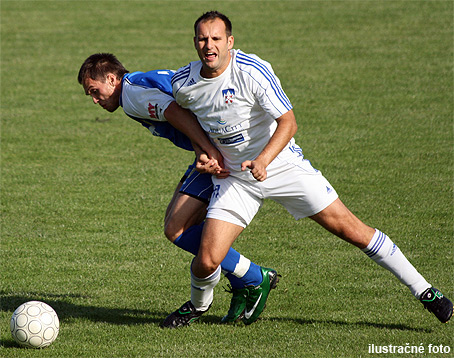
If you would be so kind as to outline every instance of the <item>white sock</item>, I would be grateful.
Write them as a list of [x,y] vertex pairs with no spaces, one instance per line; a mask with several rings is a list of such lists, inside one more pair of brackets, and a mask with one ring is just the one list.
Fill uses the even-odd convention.
[[368,246],[364,249],[362,251],[374,261],[381,266],[392,272],[402,283],[408,287],[413,295],[418,299],[423,292],[431,286],[407,259],[396,245],[383,233],[376,229],[374,236]]
[[194,306],[197,310],[206,311],[210,306],[213,300],[213,292],[214,288],[220,280],[221,268],[220,265],[213,274],[205,278],[199,278],[193,275],[191,268],[191,301]]

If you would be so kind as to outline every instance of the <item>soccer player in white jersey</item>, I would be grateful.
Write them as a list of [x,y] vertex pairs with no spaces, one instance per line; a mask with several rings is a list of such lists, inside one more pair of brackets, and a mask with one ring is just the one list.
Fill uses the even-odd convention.
[[[218,161],[222,163],[222,158],[218,150],[214,147],[193,116],[189,111],[181,108],[175,101],[172,95],[171,80],[174,71],[162,70],[129,73],[113,54],[101,53],[92,55],[86,59],[79,71],[78,80],[83,86],[86,94],[92,97],[94,103],[98,104],[111,113],[121,106],[126,115],[142,124],[156,136],[168,139],[179,148],[192,151],[194,143],[199,160],[190,165],[177,187],[165,213],[165,234],[168,239],[179,247],[195,255],[198,251],[208,202],[212,192],[211,173],[225,178],[229,173],[218,165]],[[222,323],[235,322],[243,313],[247,301],[242,297],[250,288],[262,285],[265,280],[268,291],[275,288],[278,281],[278,276],[275,270],[260,267],[233,249],[230,249],[221,265],[223,271],[234,291],[243,295],[233,295],[229,312],[222,319]],[[203,174],[193,169],[197,166],[198,170],[207,173]],[[170,123],[177,125],[178,129],[174,128]],[[174,120],[181,117],[181,121]]]
[[[452,315],[453,305],[440,291],[432,287],[407,259],[396,245],[383,233],[366,225],[350,212],[338,197],[335,190],[319,171],[313,168],[293,139],[297,126],[291,105],[270,65],[256,56],[233,49],[234,42],[230,20],[223,14],[214,11],[203,14],[196,22],[194,42],[200,61],[193,62],[177,71],[172,80],[175,99],[184,108],[190,109],[197,117],[202,127],[209,135],[224,157],[224,162],[231,175],[226,178],[213,178],[214,190],[209,206],[200,248],[191,266],[192,314],[199,317],[210,305],[213,298],[212,292],[219,279],[219,265],[230,246],[242,231],[251,221],[265,198],[270,198],[281,204],[297,219],[309,217],[334,234],[357,247],[378,264],[392,272],[441,322],[447,322]],[[246,325],[257,319],[264,306],[267,294],[253,296],[247,303],[243,320]],[[186,302],[179,311],[172,312],[164,322],[164,326],[171,327],[177,316],[189,323],[191,315],[182,316],[181,311],[188,311]]]

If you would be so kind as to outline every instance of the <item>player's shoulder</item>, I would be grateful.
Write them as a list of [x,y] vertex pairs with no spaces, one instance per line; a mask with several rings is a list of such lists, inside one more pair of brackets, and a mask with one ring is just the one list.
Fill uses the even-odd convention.
[[171,85],[171,79],[174,73],[174,70],[161,69],[163,70],[155,70],[144,72],[137,71],[135,72],[129,73],[124,76],[124,83],[133,86],[138,86],[146,89],[151,88],[155,88],[161,91],[170,95],[172,94]]
[[200,61],[194,61],[192,62],[191,62],[187,65],[180,68],[175,72],[172,78],[171,82],[174,89],[178,89],[188,84],[189,77],[190,78],[192,78],[197,71],[200,71],[201,63]]
[[254,77],[267,76],[273,74],[272,67],[270,63],[264,60],[255,54],[248,54],[240,50],[234,50],[232,53],[233,59],[233,63],[237,70],[241,73],[250,75]]

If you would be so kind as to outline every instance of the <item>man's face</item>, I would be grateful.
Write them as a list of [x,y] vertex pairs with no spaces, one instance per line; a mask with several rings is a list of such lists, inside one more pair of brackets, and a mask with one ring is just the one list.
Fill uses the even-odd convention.
[[217,19],[205,21],[198,24],[196,36],[194,38],[195,47],[202,62],[202,67],[201,76],[211,78],[216,77],[223,73],[228,66],[230,61],[230,51],[233,47],[234,40],[232,36],[227,36],[224,22],[220,19]]
[[121,90],[119,84],[122,82],[117,80],[115,75],[111,74],[108,74],[105,80],[95,80],[88,78],[83,82],[83,86],[86,94],[92,97],[94,103],[98,104],[106,110],[110,112],[114,112],[119,106],[119,98]]

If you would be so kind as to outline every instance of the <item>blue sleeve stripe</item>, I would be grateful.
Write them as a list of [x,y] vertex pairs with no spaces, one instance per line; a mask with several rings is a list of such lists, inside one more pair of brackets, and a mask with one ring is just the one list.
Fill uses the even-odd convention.
[[242,53],[238,52],[237,55],[237,62],[244,65],[251,66],[256,69],[270,82],[271,86],[277,97],[286,108],[286,109],[291,110],[292,106],[288,98],[285,94],[281,86],[277,83],[276,78],[269,70],[266,66],[254,59]]
[[264,76],[270,83],[273,89],[277,96],[288,110],[292,108],[291,104],[289,100],[285,94],[281,86],[277,83],[275,75],[269,71],[269,70],[266,66],[255,59],[239,52],[237,56],[243,61],[238,62],[247,65],[249,65],[255,68],[264,75]]
[[184,78],[184,77],[188,77],[190,73],[190,66],[188,65],[180,71],[179,71],[176,73],[174,75],[171,80],[171,82],[172,86],[178,81]]

